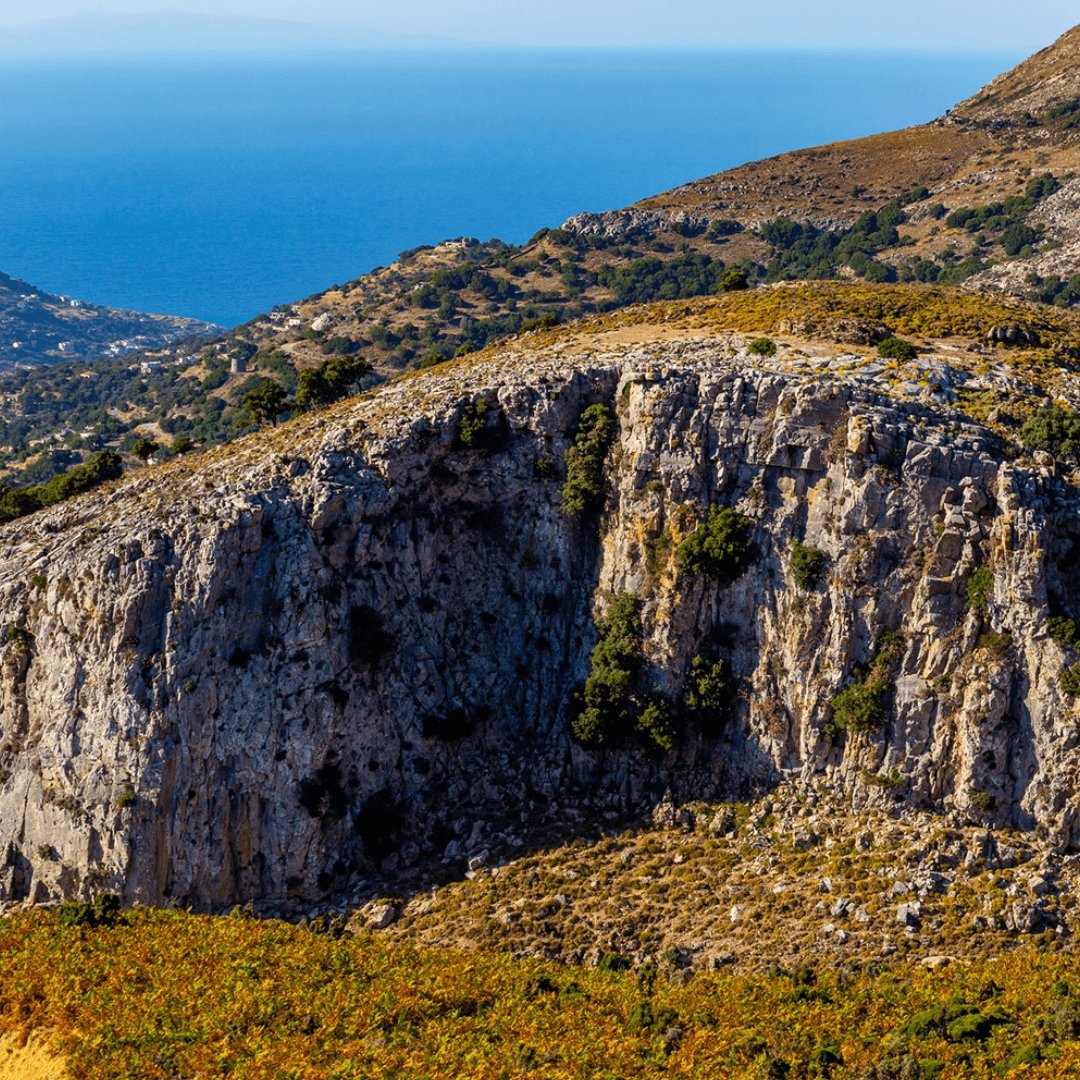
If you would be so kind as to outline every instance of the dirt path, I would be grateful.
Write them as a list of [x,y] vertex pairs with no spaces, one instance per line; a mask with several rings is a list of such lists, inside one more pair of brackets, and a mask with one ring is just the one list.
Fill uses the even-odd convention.
[[65,1075],[65,1061],[50,1050],[45,1039],[33,1036],[23,1045],[13,1036],[0,1037],[0,1080],[62,1080]]

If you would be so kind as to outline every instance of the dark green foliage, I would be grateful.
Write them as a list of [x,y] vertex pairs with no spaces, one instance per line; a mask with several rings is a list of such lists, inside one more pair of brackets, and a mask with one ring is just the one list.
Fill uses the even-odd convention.
[[751,354],[760,356],[769,357],[775,356],[777,349],[776,343],[768,338],[758,338],[753,340],[749,343],[748,350]]
[[[1061,189],[1061,184],[1052,173],[1047,172],[1029,181],[1025,190],[1025,197],[1035,202],[1055,193]],[[1076,100],[1080,104],[1080,99]]]
[[612,973],[628,971],[632,968],[632,962],[627,958],[619,954],[612,951],[605,951],[601,953],[595,968],[599,971]]
[[715,735],[720,733],[735,713],[738,699],[737,684],[728,662],[723,659],[710,660],[699,654],[692,659],[686,680],[684,700],[687,716],[694,725],[708,735]]
[[1012,256],[1019,255],[1023,249],[1035,243],[1039,237],[1034,229],[1024,223],[1015,223],[1007,228],[1002,235],[1001,240],[1002,245],[1007,255]]
[[918,349],[913,344],[895,336],[890,336],[881,341],[878,345],[878,355],[883,358],[901,361],[909,361],[915,359],[918,354]]
[[137,801],[137,794],[133,791],[129,789],[123,792],[116,800],[116,807],[121,810],[133,807]]
[[793,576],[797,587],[804,590],[811,590],[816,587],[824,571],[827,561],[827,557],[824,552],[804,545],[798,541],[793,541],[791,549],[790,564]]
[[877,728],[885,718],[885,708],[881,693],[867,681],[862,681],[844,689],[832,699],[833,723],[840,730],[855,732],[868,731]]
[[557,478],[559,474],[559,469],[556,461],[551,457],[547,455],[541,455],[536,460],[534,466],[534,475],[537,479],[547,481],[552,480]]
[[723,587],[740,578],[756,557],[756,549],[750,538],[751,521],[729,507],[711,506],[704,523],[678,547],[677,557],[680,566],[689,572],[703,574],[715,580]]
[[628,1022],[628,1027],[631,1032],[644,1031],[654,1031],[663,1032],[678,1022],[678,1013],[669,1007],[656,1007],[651,1001],[644,1001],[637,1004],[631,1012]]
[[341,336],[335,336],[326,340],[321,347],[321,351],[327,356],[349,356],[357,352],[360,347],[360,343],[347,337]]
[[186,435],[178,435],[173,440],[170,448],[172,453],[176,456],[181,456],[191,452],[195,449],[195,445],[192,439]]
[[893,268],[874,259],[876,253],[901,243],[897,227],[907,221],[901,203],[897,200],[862,215],[852,228],[845,230],[827,230],[781,217],[766,223],[760,233],[772,249],[766,272],[766,281],[835,278],[838,267],[847,266],[866,279],[873,281],[887,281],[896,280]]
[[1063,669],[1059,676],[1059,680],[1062,691],[1069,696],[1080,696],[1080,663],[1064,669]]
[[651,256],[622,265],[606,265],[598,271],[597,281],[614,292],[618,306],[669,299],[681,299],[707,295],[720,291],[727,272],[724,262],[705,255],[687,254],[668,259]]
[[1048,126],[1063,130],[1072,130],[1080,126],[1080,98],[1073,98],[1054,105],[1046,112],[1046,119]]
[[831,702],[833,714],[830,726],[834,731],[860,732],[874,730],[882,724],[886,715],[887,697],[893,686],[896,666],[903,654],[905,640],[901,631],[890,631],[881,636],[874,659],[866,673],[856,671],[856,681],[836,695]]
[[144,462],[147,462],[159,449],[158,445],[153,441],[144,437],[140,437],[133,442],[130,448],[132,454]]
[[980,612],[985,611],[994,590],[994,579],[992,571],[986,565],[976,569],[969,578],[965,588],[966,604],[968,608]]
[[973,790],[969,796],[969,802],[972,807],[983,812],[990,812],[994,810],[996,805],[996,800],[990,793],[977,790]]
[[648,746],[664,752],[670,751],[676,743],[678,732],[670,702],[660,695],[654,695],[644,706],[637,721],[637,732]]
[[1042,1051],[1035,1045],[1025,1045],[1015,1050],[997,1067],[996,1071],[1002,1074],[1007,1074],[1024,1066],[1035,1066],[1040,1064],[1043,1059]]
[[748,275],[744,268],[734,267],[724,271],[719,284],[720,291],[725,293],[744,290],[750,287]]
[[546,312],[533,318],[527,319],[521,325],[521,333],[525,333],[545,329],[549,329],[553,328],[559,324],[559,318],[554,312]]
[[1056,456],[1073,456],[1080,447],[1080,417],[1070,409],[1055,405],[1051,405],[1040,410],[1028,418],[1020,428],[1019,437],[1024,447],[1029,450],[1044,450]]
[[271,379],[264,379],[241,396],[240,408],[255,425],[276,424],[278,417],[285,411],[287,403],[287,394],[279,383]]
[[110,450],[103,450],[93,455],[83,464],[74,467],[44,484],[28,488],[11,488],[0,483],[0,522],[7,521],[55,504],[75,495],[91,490],[105,482],[119,477],[122,473],[122,460],[119,454]]
[[566,453],[566,479],[562,489],[562,506],[565,513],[578,515],[596,512],[602,508],[606,491],[604,461],[616,433],[616,422],[610,408],[602,404],[595,404],[585,409],[579,422],[574,444]]
[[642,629],[639,600],[630,594],[618,594],[612,598],[608,613],[598,624],[599,640],[591,655],[590,671],[584,687],[581,708],[571,725],[572,734],[586,746],[601,747],[622,740],[636,729],[641,710],[635,696],[636,686],[642,663]]
[[460,420],[457,439],[458,445],[466,449],[494,451],[503,445],[507,432],[506,418],[499,407],[492,408],[485,399],[480,398],[467,404]]
[[942,1036],[954,1042],[987,1040],[995,1027],[1013,1024],[1012,1020],[995,1006],[984,1010],[977,1005],[962,1001],[951,1001],[944,1005],[931,1006],[913,1015],[897,1034],[908,1039],[923,1039]]
[[81,927],[94,928],[110,928],[116,925],[119,919],[120,907],[120,899],[115,893],[99,893],[92,904],[84,902],[74,902],[61,905],[57,912],[57,923],[63,929],[72,929]]
[[371,372],[371,365],[364,359],[352,356],[332,358],[313,367],[298,372],[296,377],[297,385],[296,403],[298,408],[305,410],[330,404],[347,396],[354,391],[363,378]]
[[1057,615],[1049,618],[1047,624],[1047,630],[1053,640],[1066,647],[1075,647],[1080,637],[1080,630],[1074,620],[1064,615]]

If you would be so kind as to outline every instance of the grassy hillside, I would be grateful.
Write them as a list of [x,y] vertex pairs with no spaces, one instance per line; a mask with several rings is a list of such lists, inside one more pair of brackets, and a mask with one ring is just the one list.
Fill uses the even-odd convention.
[[749,978],[710,974],[678,986],[649,967],[625,971],[619,957],[608,955],[597,970],[574,969],[497,955],[426,951],[381,944],[367,936],[339,936],[322,924],[306,929],[268,921],[135,910],[109,926],[65,926],[65,911],[20,915],[0,923],[0,1032],[45,1034],[76,1077],[105,1080],[230,1076],[250,1078],[443,1077],[734,1077],[989,1078],[997,1076],[1058,1077],[1080,1069],[1080,973],[1074,960],[1028,952],[933,970],[923,965],[829,975],[806,968]]

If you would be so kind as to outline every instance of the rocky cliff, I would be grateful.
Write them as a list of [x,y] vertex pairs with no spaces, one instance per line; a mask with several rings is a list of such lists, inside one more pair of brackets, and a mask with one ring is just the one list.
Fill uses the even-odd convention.
[[[554,830],[639,812],[669,789],[676,799],[766,790],[780,781],[827,780],[860,803],[897,801],[1042,831],[1063,849],[1080,844],[1080,737],[1076,710],[1059,677],[1077,657],[1047,633],[1047,619],[1076,596],[1080,497],[1047,456],[1036,462],[955,407],[965,393],[1004,397],[1019,384],[1008,363],[939,339],[910,364],[886,364],[848,346],[781,336],[776,356],[751,355],[746,337],[708,325],[706,303],[682,320],[527,337],[501,350],[435,369],[195,459],[179,460],[3,528],[0,609],[8,634],[0,652],[0,898],[38,901],[114,888],[131,901],[216,907],[250,899],[281,911],[358,894],[368,881],[537,840]],[[641,598],[645,684],[678,701],[693,657],[716,647],[737,681],[737,709],[719,732],[688,727],[667,755],[629,743],[595,751],[573,741],[566,722],[612,594]],[[560,471],[583,410],[598,402],[613,410],[618,431],[605,462],[607,499],[598,515],[567,515],[561,506]],[[725,587],[684,568],[674,554],[714,505],[732,506],[752,522],[753,565]],[[880,724],[842,731],[831,700],[875,662],[885,635],[893,654]],[[794,540],[825,554],[820,580],[799,584],[790,559]]]

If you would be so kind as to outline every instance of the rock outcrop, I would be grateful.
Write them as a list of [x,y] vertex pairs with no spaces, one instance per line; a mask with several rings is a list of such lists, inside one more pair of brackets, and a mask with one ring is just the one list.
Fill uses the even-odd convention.
[[[0,533],[0,619],[9,628],[0,655],[0,899],[41,901],[113,888],[130,901],[216,907],[251,900],[280,911],[359,894],[362,883],[446,858],[462,864],[572,819],[637,812],[670,789],[676,800],[764,790],[782,780],[826,778],[858,800],[954,809],[978,822],[1040,828],[1062,848],[1080,844],[1080,727],[1059,675],[1076,658],[1047,634],[1047,614],[1076,594],[1080,498],[1051,466],[1013,461],[994,435],[952,411],[937,383],[898,392],[854,364],[784,347],[773,360],[749,356],[742,337],[698,335],[637,345],[553,339],[446,366],[203,456],[140,472],[113,487],[6,526]],[[690,730],[665,758],[630,745],[593,753],[571,740],[566,719],[610,595],[629,592],[643,600],[645,681],[677,701],[690,663],[708,640],[718,644],[740,686],[739,710],[718,736]],[[557,474],[583,409],[600,401],[616,413],[619,433],[607,458],[608,501],[598,518],[563,513]],[[756,561],[724,589],[681,568],[673,553],[714,504],[730,505],[752,520]],[[832,721],[831,699],[873,660],[883,634],[902,635],[881,726],[844,733]],[[794,540],[825,553],[821,582],[799,588],[789,559]],[[467,447],[459,437],[465,409],[485,400],[485,436]],[[971,607],[967,587],[978,567],[990,571],[989,586]]]

